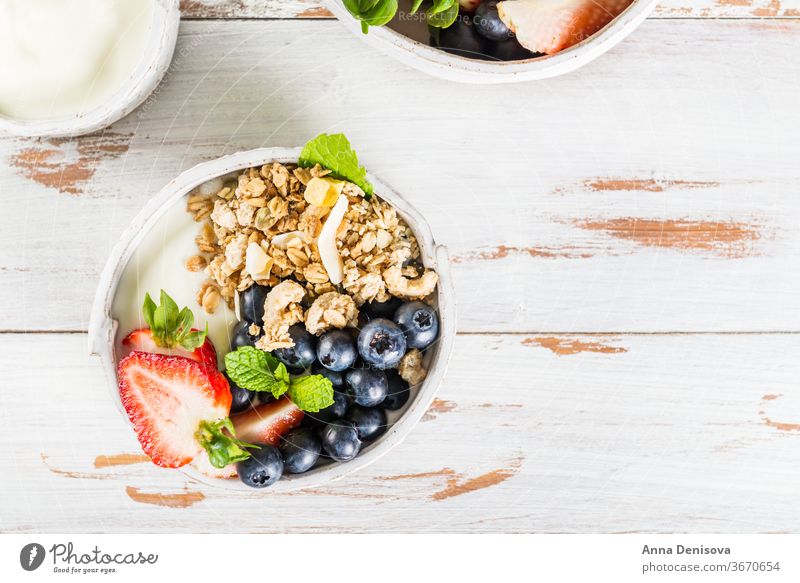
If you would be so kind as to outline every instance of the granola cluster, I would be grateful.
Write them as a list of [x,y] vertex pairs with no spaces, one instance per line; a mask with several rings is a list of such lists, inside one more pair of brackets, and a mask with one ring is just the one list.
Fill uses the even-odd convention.
[[[273,288],[268,296],[261,349],[269,350],[292,345],[286,330],[292,324],[304,321],[309,332],[319,334],[330,329],[355,325],[359,306],[370,301],[384,302],[394,296],[406,299],[422,299],[433,292],[438,280],[437,274],[421,265],[419,245],[412,231],[389,204],[375,196],[367,199],[361,189],[352,183],[325,178],[331,172],[321,167],[301,168],[291,164],[273,163],[243,171],[234,179],[224,181],[215,193],[197,192],[188,197],[188,210],[202,226],[196,238],[198,253],[187,261],[186,268],[195,272],[204,271],[209,277],[197,292],[197,303],[211,314],[223,300],[234,310],[237,294],[256,283]],[[341,196],[347,197],[347,208],[335,234],[336,249],[341,263],[341,283],[334,284],[322,258],[317,243],[333,204]],[[305,313],[301,304],[314,301]]]

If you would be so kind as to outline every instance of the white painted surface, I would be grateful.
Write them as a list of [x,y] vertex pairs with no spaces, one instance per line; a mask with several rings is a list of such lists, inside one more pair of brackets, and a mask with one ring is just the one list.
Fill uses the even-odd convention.
[[[691,18],[677,19],[681,2],[666,2],[629,39],[577,73],[534,84],[468,88],[433,79],[368,50],[335,21],[185,21],[173,68],[150,102],[103,134],[65,141],[0,140],[0,192],[5,220],[0,236],[0,409],[0,500],[0,531],[361,532],[365,531],[554,532],[763,532],[800,530],[796,493],[800,484],[800,393],[797,388],[800,309],[797,292],[798,236],[797,91],[800,20],[764,18],[758,0],[749,4],[683,3]],[[396,449],[368,469],[317,491],[260,498],[223,493],[144,463],[94,468],[97,456],[138,452],[134,435],[123,428],[107,395],[101,366],[85,354],[86,337],[83,333],[102,266],[125,225],[165,183],[193,164],[241,149],[303,142],[320,131],[346,131],[368,168],[392,185],[423,213],[452,255],[461,333],[434,409]],[[698,20],[703,11],[740,20]],[[565,332],[625,332],[564,338]],[[798,9],[787,0],[777,16]]]

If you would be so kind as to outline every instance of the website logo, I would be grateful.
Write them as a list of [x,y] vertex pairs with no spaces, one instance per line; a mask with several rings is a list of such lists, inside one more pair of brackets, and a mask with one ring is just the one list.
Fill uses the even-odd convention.
[[30,543],[25,545],[20,552],[20,563],[23,569],[27,571],[33,571],[40,567],[44,560],[46,555],[45,549],[41,544],[35,543]]

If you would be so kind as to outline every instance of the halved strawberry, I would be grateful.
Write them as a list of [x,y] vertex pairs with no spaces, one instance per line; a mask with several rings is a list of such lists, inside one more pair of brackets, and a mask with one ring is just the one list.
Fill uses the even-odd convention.
[[122,402],[144,451],[158,465],[164,467],[179,467],[189,462],[203,450],[219,452],[223,456],[230,455],[232,461],[246,458],[238,441],[223,433],[222,428],[227,428],[231,399],[231,393],[224,377],[211,375],[204,364],[184,357],[153,354],[135,351],[120,361],[118,368],[119,389]]
[[599,31],[620,14],[631,4],[633,0],[515,0],[498,2],[498,11],[501,19],[516,35],[519,42],[526,48],[534,52],[553,54],[578,43]]
[[223,479],[228,479],[237,477],[237,473],[236,464],[230,464],[222,468],[218,468],[212,465],[209,459],[207,452],[203,451],[193,459],[190,465],[196,469],[201,473],[209,477]]
[[298,426],[305,414],[286,396],[276,401],[264,404],[232,418],[237,437],[245,441],[262,444],[279,445],[280,437],[293,428]]
[[[150,328],[140,328],[130,333],[123,339],[122,344],[131,351],[136,351],[167,355],[182,356],[198,362],[203,363],[215,370],[217,369],[217,357],[215,349],[210,340],[206,337],[202,345],[194,350],[190,350],[179,345],[171,347],[162,346],[157,343]],[[199,332],[197,328],[192,328],[191,332]]]

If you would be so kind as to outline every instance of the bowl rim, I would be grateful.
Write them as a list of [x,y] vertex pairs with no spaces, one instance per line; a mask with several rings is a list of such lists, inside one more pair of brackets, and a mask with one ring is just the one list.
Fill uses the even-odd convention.
[[448,80],[469,83],[503,83],[545,79],[573,71],[587,64],[612,48],[626,37],[642,23],[655,8],[660,0],[635,0],[619,15],[601,30],[581,42],[555,54],[519,61],[483,61],[454,55],[414,40],[386,26],[370,27],[368,34],[363,34],[358,21],[350,15],[340,0],[323,0],[326,6],[342,24],[361,37],[364,41],[385,53],[410,66],[427,73]]
[[[395,191],[369,172],[368,179],[373,183],[377,196],[393,205],[415,233],[427,266],[435,268],[438,274],[437,298],[440,317],[440,334],[429,368],[427,377],[419,387],[413,401],[391,427],[350,462],[327,465],[307,473],[283,479],[263,490],[249,488],[237,480],[208,477],[188,464],[178,470],[196,481],[210,486],[251,494],[285,492],[316,487],[344,477],[376,461],[402,441],[430,407],[448,366],[456,333],[456,312],[448,252],[444,246],[436,244],[429,226],[421,214]],[[99,357],[105,373],[107,389],[124,421],[131,425],[120,399],[116,375],[115,341],[118,326],[110,313],[121,277],[127,264],[144,238],[169,209],[194,189],[206,182],[246,168],[260,166],[269,162],[294,163],[299,157],[302,148],[267,147],[239,152],[201,163],[177,176],[149,201],[123,232],[108,258],[100,278],[92,307],[88,332],[88,346],[90,355]]]
[[42,119],[15,119],[0,113],[0,136],[5,134],[23,137],[47,137],[51,138],[83,135],[103,129],[129,114],[146,100],[156,88],[168,70],[176,46],[180,21],[180,0],[154,0],[153,25],[161,29],[152,33],[144,55],[149,54],[153,45],[152,58],[149,62],[141,60],[121,87],[104,102],[85,112],[62,117]]

